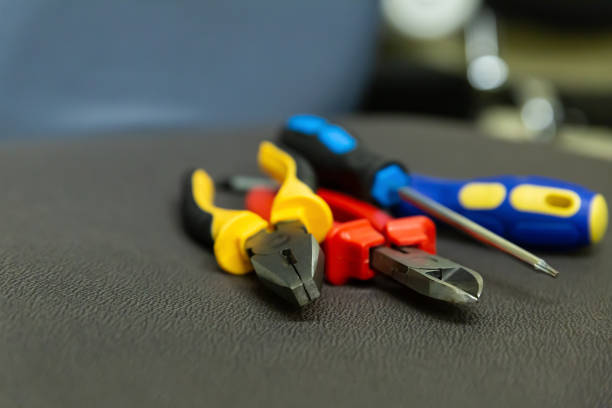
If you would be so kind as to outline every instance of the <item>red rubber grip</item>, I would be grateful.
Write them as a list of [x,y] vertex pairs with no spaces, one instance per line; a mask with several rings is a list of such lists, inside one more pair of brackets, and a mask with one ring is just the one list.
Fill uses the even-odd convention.
[[436,230],[434,222],[429,218],[425,216],[412,216],[393,219],[386,224],[383,231],[388,243],[397,246],[407,246],[416,247],[432,254],[436,254]]
[[245,205],[246,209],[255,213],[266,220],[269,220],[273,201],[276,194],[276,190],[266,187],[254,187],[245,195]]
[[345,194],[331,190],[319,188],[316,193],[323,198],[328,204],[332,210],[335,221],[347,221],[362,218],[367,219],[377,230],[382,232],[386,224],[393,219],[388,213],[373,205],[363,201],[354,198]]
[[326,266],[325,276],[328,282],[335,285],[340,285],[345,283],[351,278],[362,280],[369,280],[376,274],[370,267],[370,248],[385,245],[385,239],[383,235],[374,229],[369,221],[365,218],[341,223],[335,223],[323,244],[325,254]]

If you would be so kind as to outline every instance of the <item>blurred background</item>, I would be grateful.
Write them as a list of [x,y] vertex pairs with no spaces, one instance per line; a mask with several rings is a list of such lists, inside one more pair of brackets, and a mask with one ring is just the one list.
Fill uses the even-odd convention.
[[384,113],[403,116],[424,115],[435,119],[473,123],[484,136],[526,143],[538,143],[612,161],[612,3],[608,0],[362,0],[310,0],[302,3],[277,0],[242,1],[148,0],[0,0],[0,139],[67,137],[87,137],[118,132],[242,127],[278,121],[293,113],[306,112],[327,115]]

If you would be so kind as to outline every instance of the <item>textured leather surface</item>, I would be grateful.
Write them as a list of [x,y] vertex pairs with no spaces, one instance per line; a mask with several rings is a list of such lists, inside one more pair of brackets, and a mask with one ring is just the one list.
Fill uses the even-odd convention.
[[[188,166],[203,165],[215,176],[256,171],[255,151],[258,140],[274,135],[274,128],[248,131],[183,135],[135,135],[131,137],[0,145],[1,200],[0,267],[0,407],[184,406],[355,407],[388,406],[609,407],[612,401],[612,275],[610,259],[612,240],[608,235],[599,247],[574,253],[543,254],[562,273],[557,281],[537,274],[510,258],[443,229],[439,233],[439,253],[482,272],[485,282],[482,301],[471,307],[453,307],[429,301],[382,278],[340,287],[325,286],[322,299],[304,311],[291,311],[261,288],[254,276],[236,277],[219,272],[211,254],[195,245],[182,231],[176,211],[181,174]],[[462,177],[517,172],[554,176],[589,185],[612,199],[611,166],[607,163],[551,151],[547,147],[504,143],[480,138],[469,128],[450,124],[380,117],[347,121],[381,153],[399,153],[412,168],[435,175]],[[240,205],[240,197],[220,196],[220,203]]]

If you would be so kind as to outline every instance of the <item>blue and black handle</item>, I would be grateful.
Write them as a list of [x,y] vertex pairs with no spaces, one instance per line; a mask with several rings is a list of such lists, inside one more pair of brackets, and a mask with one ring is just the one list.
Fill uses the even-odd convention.
[[416,208],[400,200],[397,190],[408,185],[431,198],[520,245],[566,248],[584,246],[600,241],[604,235],[607,227],[607,205],[603,196],[576,184],[538,176],[516,176],[510,175],[461,180],[441,179],[408,172],[400,162],[387,159],[365,148],[356,137],[340,126],[329,122],[323,118],[311,115],[297,115],[290,118],[281,132],[281,142],[296,151],[312,163],[321,186],[342,191],[390,209],[398,216],[412,215],[420,212]]

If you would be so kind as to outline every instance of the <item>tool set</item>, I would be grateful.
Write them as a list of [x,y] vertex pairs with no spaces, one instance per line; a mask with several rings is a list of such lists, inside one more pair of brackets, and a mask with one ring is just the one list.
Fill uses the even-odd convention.
[[[258,159],[260,168],[272,178],[273,182],[247,176],[234,175],[219,185],[227,189],[246,193],[246,210],[227,210],[213,206],[214,183],[203,169],[188,172],[183,191],[182,216],[186,229],[194,239],[212,248],[220,268],[232,274],[243,274],[253,269],[262,283],[291,304],[305,306],[320,297],[323,277],[332,285],[341,285],[352,279],[369,280],[378,273],[389,277],[406,287],[427,297],[455,304],[473,303],[481,297],[484,280],[478,272],[436,254],[436,228],[430,216],[459,230],[530,265],[537,271],[556,277],[559,271],[521,246],[544,247],[562,250],[593,244],[603,239],[607,226],[607,205],[603,196],[578,185],[538,176],[503,176],[461,180],[441,179],[408,172],[401,162],[387,159],[365,148],[359,139],[342,127],[314,115],[297,115],[290,118],[280,132],[277,146],[269,142],[260,144]],[[398,217],[394,219],[385,209]]]

